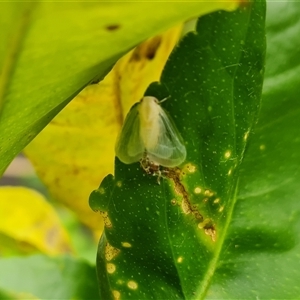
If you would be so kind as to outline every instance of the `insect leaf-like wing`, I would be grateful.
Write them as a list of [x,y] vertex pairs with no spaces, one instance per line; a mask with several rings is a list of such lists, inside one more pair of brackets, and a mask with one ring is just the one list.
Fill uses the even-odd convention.
[[144,153],[144,146],[141,139],[140,134],[140,124],[139,113],[137,108],[139,104],[137,104],[132,107],[125,120],[120,134],[117,140],[115,151],[116,155],[123,163],[130,164],[139,161],[142,157]]
[[163,166],[168,167],[174,167],[179,165],[185,160],[186,156],[186,149],[184,145],[183,141],[174,123],[162,107],[160,111],[159,124],[160,127],[159,134],[156,145],[150,148],[151,149],[147,148],[146,150],[150,160],[155,162]]

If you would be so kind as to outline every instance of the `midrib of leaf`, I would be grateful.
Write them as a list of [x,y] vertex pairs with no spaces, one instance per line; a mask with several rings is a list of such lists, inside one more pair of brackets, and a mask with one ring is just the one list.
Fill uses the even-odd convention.
[[210,285],[211,280],[214,274],[218,264],[219,259],[225,239],[228,228],[231,221],[232,216],[235,204],[237,199],[238,185],[238,180],[237,180],[233,198],[231,202],[231,203],[226,220],[223,232],[219,240],[219,242],[216,248],[213,259],[209,262],[208,269],[200,287],[197,291],[196,294],[196,299],[205,299],[206,294],[208,289]]
[[4,59],[4,62],[0,76],[0,117],[3,110],[4,105],[4,101],[5,95],[7,90],[16,65],[18,55],[22,46],[24,40],[26,36],[26,32],[28,31],[28,25],[30,24],[30,20],[37,3],[33,3],[26,4],[26,8],[24,8],[21,16],[15,23],[15,30],[11,39],[7,46],[7,50],[6,59]]

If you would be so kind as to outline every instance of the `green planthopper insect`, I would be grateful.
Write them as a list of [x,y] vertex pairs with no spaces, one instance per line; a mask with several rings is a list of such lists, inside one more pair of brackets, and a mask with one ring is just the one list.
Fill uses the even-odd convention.
[[179,165],[186,159],[186,149],[181,137],[175,125],[171,119],[161,106],[159,101],[155,97],[149,96],[145,96],[142,100],[134,105],[129,112],[126,118],[116,144],[115,149],[116,155],[124,164],[130,164],[146,158],[152,163],[166,167],[174,167]]

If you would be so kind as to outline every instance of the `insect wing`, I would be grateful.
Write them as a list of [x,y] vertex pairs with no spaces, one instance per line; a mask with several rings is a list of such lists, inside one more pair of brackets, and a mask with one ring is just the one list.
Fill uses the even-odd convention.
[[174,167],[179,165],[185,160],[186,156],[186,149],[184,145],[181,137],[175,125],[172,120],[161,107],[159,121],[159,134],[157,142],[153,147],[146,149],[148,155],[150,160],[159,164],[166,167]]
[[139,161],[142,157],[144,153],[144,147],[142,141],[140,137],[140,123],[138,109],[138,103],[132,107],[127,116],[125,120],[121,131],[116,143],[115,150],[116,155],[122,162],[126,164],[130,164]]

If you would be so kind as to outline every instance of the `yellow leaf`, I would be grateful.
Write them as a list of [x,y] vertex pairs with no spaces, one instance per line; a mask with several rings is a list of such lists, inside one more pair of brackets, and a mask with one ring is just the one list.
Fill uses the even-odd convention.
[[45,198],[40,194],[33,190],[22,187],[0,187],[0,237],[1,241],[0,248],[0,252],[7,253],[12,246],[17,249],[19,253],[29,253],[38,251],[50,255],[54,255],[71,252],[71,248],[68,236],[61,224],[57,215],[50,204],[46,202]]
[[86,224],[95,230],[103,231],[103,221],[100,215],[93,212],[88,205],[89,195],[99,184],[105,175],[113,173],[114,155],[114,146],[116,138],[124,119],[132,104],[140,100],[149,84],[154,81],[158,81],[165,63],[181,32],[182,25],[178,25],[165,33],[148,40],[131,51],[120,60],[102,82],[88,86],[41,132],[25,150],[25,154],[32,162],[38,175],[46,185],[54,197],[61,201],[78,214],[79,218]]
[[[102,232],[104,223],[100,215],[92,212],[88,205],[88,198],[91,191],[98,187],[103,177],[113,172],[114,154],[114,146],[116,138],[124,119],[132,104],[140,100],[149,84],[154,81],[159,81],[162,70],[169,55],[176,43],[181,33],[182,25],[178,25],[164,33],[146,41],[131,51],[119,60],[111,71],[102,82],[87,87],[76,97],[65,108],[25,149],[25,154],[32,162],[38,175],[49,189],[53,196],[77,213],[80,220],[96,231]],[[202,13],[203,14],[219,9],[232,10],[238,7],[238,1],[224,2],[204,1]]]

